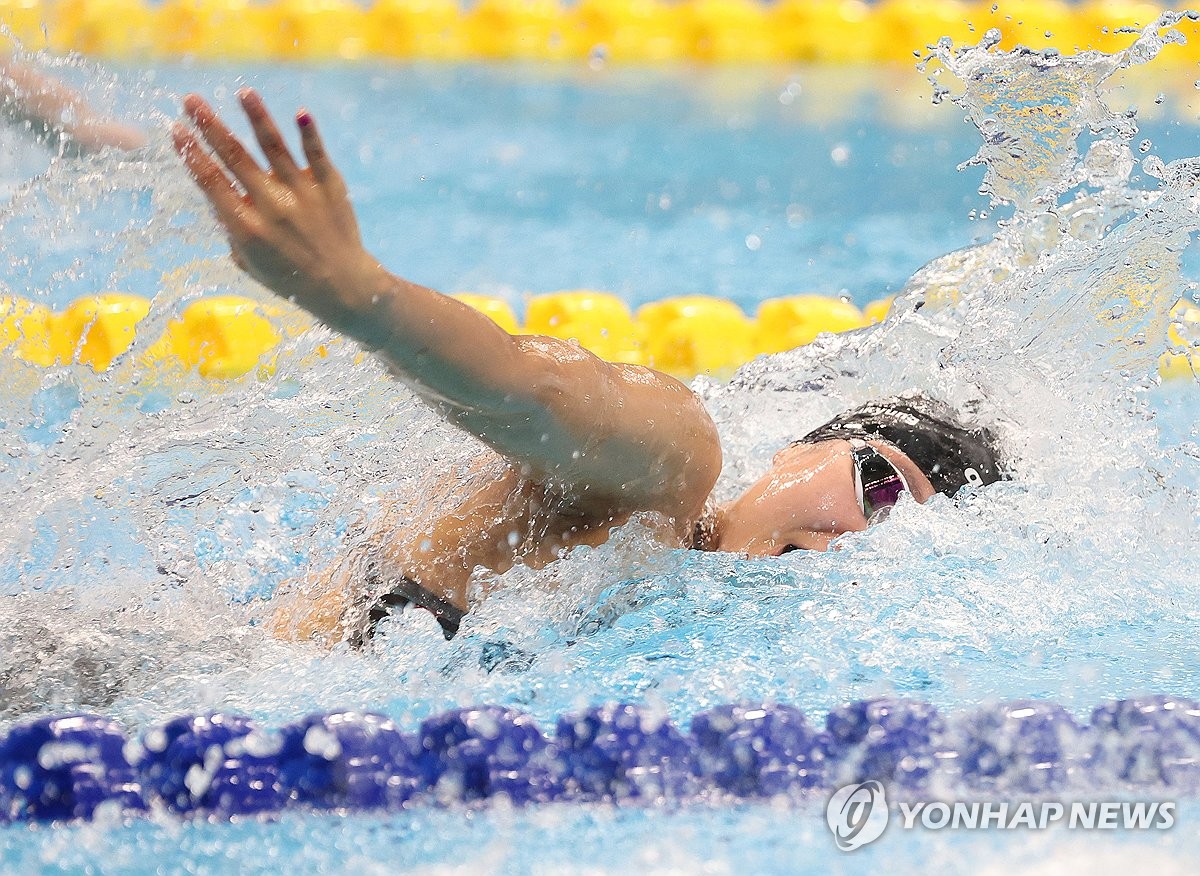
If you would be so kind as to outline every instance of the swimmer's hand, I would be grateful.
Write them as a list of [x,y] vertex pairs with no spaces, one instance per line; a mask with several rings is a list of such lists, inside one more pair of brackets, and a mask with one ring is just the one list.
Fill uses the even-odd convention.
[[228,234],[234,261],[255,279],[280,296],[292,300],[334,328],[357,335],[355,323],[391,282],[388,273],[365,251],[343,178],[328,158],[311,115],[303,110],[295,116],[308,168],[298,166],[259,95],[249,88],[239,91],[239,98],[270,168],[264,170],[204,100],[192,93],[184,99],[184,110],[214,154],[210,155],[188,128],[177,123],[173,130],[173,143]]

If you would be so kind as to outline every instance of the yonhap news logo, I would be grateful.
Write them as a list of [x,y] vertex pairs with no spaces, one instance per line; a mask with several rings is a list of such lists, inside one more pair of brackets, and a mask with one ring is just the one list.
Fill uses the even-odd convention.
[[845,786],[834,793],[827,806],[826,819],[838,847],[843,851],[852,851],[878,839],[886,828],[889,818],[889,811],[883,787],[879,781],[868,781],[857,784]]
[[[904,801],[897,804],[900,828],[907,830],[919,827],[928,830],[1043,830],[1054,827],[1072,830],[1169,830],[1176,822],[1176,804],[1172,801],[1098,801],[1076,802],[1044,801]],[[878,839],[886,829],[892,814],[882,784],[876,780],[843,786],[832,795],[826,809],[826,820],[839,850],[853,851]]]

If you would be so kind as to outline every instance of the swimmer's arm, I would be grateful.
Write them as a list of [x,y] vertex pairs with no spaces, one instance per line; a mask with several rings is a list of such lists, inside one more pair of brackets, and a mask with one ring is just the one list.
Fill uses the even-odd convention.
[[93,151],[107,146],[130,151],[145,144],[146,136],[142,131],[101,116],[94,112],[80,95],[63,84],[32,67],[0,55],[0,118],[16,122],[27,122],[35,126],[39,133],[63,137],[83,150]]
[[300,113],[297,119],[309,168],[298,167],[257,94],[245,89],[240,98],[271,167],[264,172],[205,102],[192,94],[184,107],[221,163],[214,161],[190,132],[180,126],[174,132],[176,146],[228,232],[235,261],[275,293],[295,301],[332,328],[381,353],[434,409],[519,464],[532,479],[551,484],[590,516],[657,509],[686,526],[698,515],[720,471],[721,457],[715,427],[700,401],[681,383],[652,369],[607,363],[571,343],[542,336],[511,336],[468,305],[391,275],[364,251],[344,182],[328,158],[308,113]]

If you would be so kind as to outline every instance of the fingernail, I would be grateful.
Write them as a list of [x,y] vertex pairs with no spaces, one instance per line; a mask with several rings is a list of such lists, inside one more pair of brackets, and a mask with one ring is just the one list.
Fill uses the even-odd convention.
[[309,127],[313,121],[311,116],[307,110],[303,110],[297,115],[297,120],[300,127],[305,128]]
[[248,102],[256,95],[251,87],[244,87],[239,89],[237,93],[238,98],[243,102]]

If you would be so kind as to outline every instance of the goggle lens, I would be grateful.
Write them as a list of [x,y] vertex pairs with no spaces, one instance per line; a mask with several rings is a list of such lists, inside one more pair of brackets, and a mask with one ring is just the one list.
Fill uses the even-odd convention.
[[885,517],[892,507],[898,502],[900,494],[906,490],[903,482],[897,475],[886,481],[863,489],[862,502],[864,513],[868,520],[872,522],[877,522]]
[[855,478],[859,501],[868,523],[875,523],[883,520],[899,499],[900,494],[908,489],[902,475],[888,460],[872,447],[864,442],[855,439],[852,443],[853,460],[855,467]]

